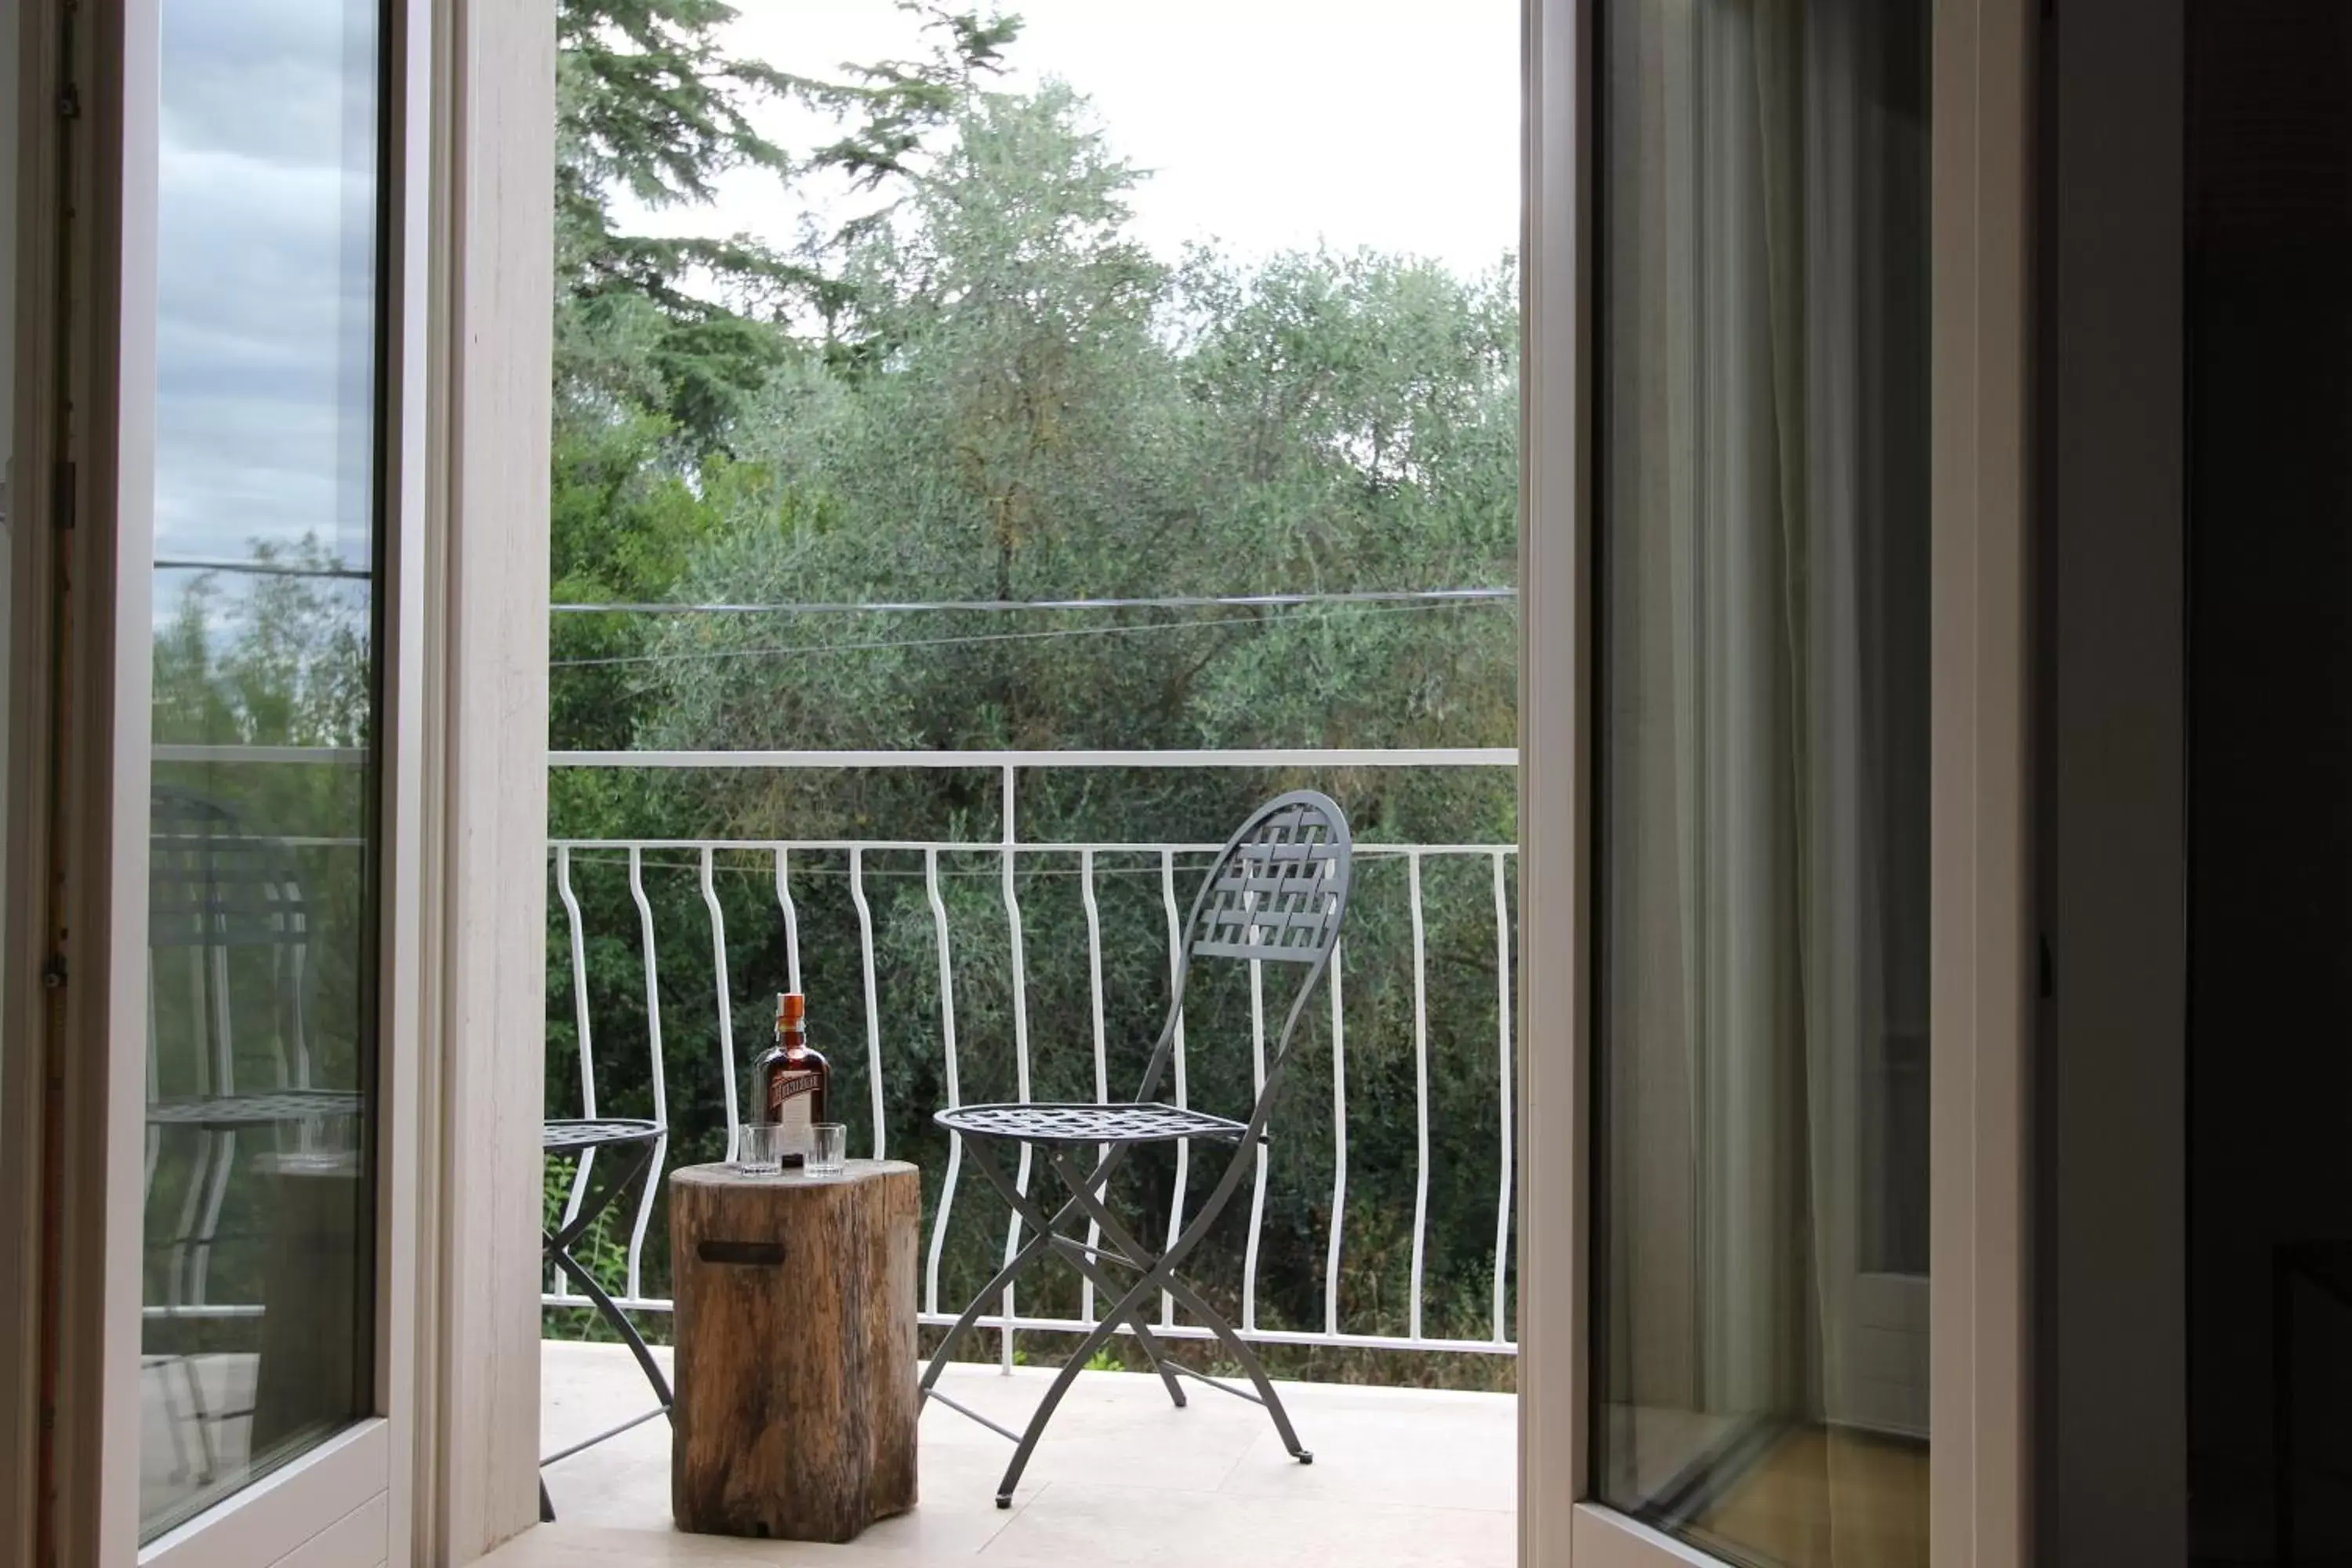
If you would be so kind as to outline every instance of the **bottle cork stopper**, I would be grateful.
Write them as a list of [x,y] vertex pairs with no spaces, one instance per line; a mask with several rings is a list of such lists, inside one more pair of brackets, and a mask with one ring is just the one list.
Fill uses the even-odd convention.
[[804,994],[788,991],[778,995],[778,1019],[780,1026],[788,1029],[799,1027],[804,1020],[805,1003]]

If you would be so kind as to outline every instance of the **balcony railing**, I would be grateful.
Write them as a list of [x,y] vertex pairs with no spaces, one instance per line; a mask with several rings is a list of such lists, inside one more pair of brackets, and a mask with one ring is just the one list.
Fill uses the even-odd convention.
[[[1194,872],[1219,846],[1202,842],[1060,842],[1021,837],[1017,805],[1021,773],[1038,769],[1245,768],[1307,774],[1328,768],[1513,767],[1508,748],[1414,751],[995,752],[562,753],[550,759],[556,767],[949,768],[993,770],[1002,779],[1001,836],[993,839],[919,838],[559,838],[551,843],[552,900],[562,920],[551,982],[568,985],[577,1051],[578,1102],[550,1113],[597,1115],[600,1069],[608,1081],[625,1064],[599,1052],[590,962],[599,934],[609,955],[617,932],[590,931],[581,889],[585,867],[625,874],[636,970],[628,989],[644,996],[642,1061],[626,1064],[638,1104],[669,1129],[631,1211],[618,1299],[633,1310],[667,1311],[671,1301],[646,1289],[646,1249],[667,1185],[673,1074],[688,1069],[719,1083],[730,1157],[745,1044],[736,1039],[736,1010],[745,1000],[730,971],[729,890],[742,919],[742,879],[758,879],[761,917],[781,927],[785,982],[801,989],[803,947],[855,940],[864,1024],[834,1044],[835,1060],[862,1051],[866,1094],[854,1152],[888,1155],[888,1128],[935,1109],[886,1104],[883,963],[878,962],[872,879],[920,875],[936,969],[935,1058],[949,1101],[959,1101],[973,1064],[956,996],[959,963],[943,876],[992,875],[1003,921],[1013,1090],[1031,1095],[1033,977],[1025,946],[1022,881],[1046,868],[1075,878],[1084,914],[1087,995],[1080,1011],[1089,1019],[1096,1096],[1117,1099],[1106,1014],[1102,878],[1142,876],[1156,883],[1166,958],[1173,973]],[[1360,878],[1357,903],[1402,891],[1410,935],[1411,1040],[1378,1043],[1411,1050],[1414,1160],[1408,1296],[1402,1333],[1349,1322],[1340,1289],[1349,1219],[1350,1134],[1397,1117],[1403,1108],[1349,1096],[1347,942],[1329,972],[1328,1121],[1295,1093],[1277,1114],[1277,1139],[1326,1139],[1330,1182],[1318,1328],[1259,1321],[1259,1263],[1267,1208],[1268,1150],[1257,1148],[1240,1288],[1239,1332],[1262,1343],[1515,1354],[1509,1290],[1513,1172],[1514,874],[1517,847],[1507,843],[1359,843],[1364,866],[1402,866],[1402,877]],[[1428,872],[1444,865],[1459,922],[1465,889],[1477,887],[1478,921],[1491,919],[1495,980],[1493,1038],[1482,1053],[1494,1100],[1491,1286],[1484,1335],[1427,1331],[1423,1276],[1430,1237],[1433,1114]],[[993,1202],[961,1199],[961,1151],[951,1142],[925,1232],[919,1315],[926,1325],[950,1323],[964,1302],[941,1287],[941,1260],[960,1226],[1003,1226],[1003,1255],[1018,1249],[1022,1225]],[[665,965],[682,960],[676,924],[661,938],[647,871],[692,876],[701,904],[691,963],[709,980],[688,1045],[665,1035]],[[1023,1312],[1013,1294],[980,1323],[997,1332],[1000,1356],[1011,1365],[1021,1331],[1083,1331],[1095,1324],[1097,1303],[1087,1283],[1073,1317]],[[810,930],[810,889],[820,878],[845,881],[849,919],[839,931]],[[1179,1145],[1167,1232],[1181,1227],[1192,1152]],[[1253,984],[1250,1026],[1254,1080],[1264,1075],[1267,1030]],[[1173,1056],[1172,1098],[1188,1103],[1186,1041],[1180,1020]],[[1157,1327],[1172,1337],[1201,1337],[1163,1297]],[[548,1307],[585,1307],[586,1299],[557,1288],[542,1296]],[[564,1207],[576,1211],[591,1174],[574,1174]],[[1457,1074],[1466,1059],[1458,1039],[1445,1058]],[[1016,1176],[1025,1190],[1031,1174],[1025,1152]]]

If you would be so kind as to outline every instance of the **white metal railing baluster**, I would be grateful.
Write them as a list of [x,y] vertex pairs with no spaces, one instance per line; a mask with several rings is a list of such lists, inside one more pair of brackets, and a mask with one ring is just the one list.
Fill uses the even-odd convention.
[[[568,847],[560,847],[555,857],[558,896],[566,914],[569,935],[573,1002],[581,1079],[582,1117],[592,1120],[598,1116],[589,1010],[587,1005],[583,921],[572,878],[571,852]],[[593,1150],[580,1153],[562,1213],[562,1225],[567,1227],[577,1215],[590,1180]],[[566,1288],[553,1264],[549,1264],[551,1288],[561,1290]]]
[[1508,1342],[1506,1308],[1507,1264],[1515,1152],[1514,1144],[1512,940],[1504,851],[1497,850],[1492,857],[1494,898],[1496,923],[1498,1041],[1499,1181],[1494,1257],[1492,1337],[1498,1345]]
[[1421,852],[1416,849],[1407,854],[1413,959],[1413,1013],[1416,1129],[1415,1207],[1412,1234],[1408,1337],[1417,1342],[1423,1338],[1423,1294],[1429,1175],[1428,1059],[1425,940]]
[[[1031,1088],[1024,931],[1015,883],[1016,803],[1016,770],[1009,764],[1003,769],[1003,801],[1002,895],[1007,916],[1013,988],[1017,1100],[1025,1103],[1032,1098]],[[1014,1287],[1008,1282],[1003,1297],[1003,1325],[1000,1343],[1000,1369],[1008,1375],[1013,1366],[1016,1310]],[[1015,1178],[1016,1189],[1025,1195],[1032,1171],[1032,1147],[1025,1142],[1020,1145]],[[1018,1251],[1023,1223],[1017,1211],[1008,1220],[1005,1261],[1009,1266]]]
[[661,1189],[668,1131],[664,1052],[661,1027],[654,922],[650,904],[643,886],[641,852],[633,846],[629,852],[630,889],[639,918],[648,1035],[649,1071],[654,1119],[663,1127],[649,1169],[642,1183],[626,1258],[626,1289],[632,1298],[642,1297],[641,1267],[644,1243],[654,1203]]
[[310,911],[306,909],[301,915],[304,941],[278,950],[285,954],[286,966],[292,972],[288,994],[294,1050],[294,1076],[297,1088],[307,1089],[312,1086],[312,1069],[305,999],[308,988],[307,939],[309,932]]
[[[192,1267],[194,1239],[205,1192],[209,1188],[215,1134],[200,1127],[195,1131],[196,1148],[173,1235],[171,1268],[175,1306],[194,1301]],[[191,1004],[186,1013],[195,1032],[190,1055],[194,1068],[195,1092],[200,1098],[213,1092],[215,1070],[204,1006],[207,994],[202,933],[186,950]]]
[[727,963],[723,914],[713,884],[713,847],[708,844],[700,847],[699,886],[709,917],[713,949],[714,980],[720,1070],[727,1126],[727,1160],[731,1163],[737,1158],[740,1135],[740,1112],[736,1082],[736,1055],[733,1041],[730,981]]
[[[1097,1104],[1108,1103],[1107,1051],[1100,924],[1095,877],[1095,850],[1088,848],[1081,851],[1081,889],[1087,930],[1092,1031]],[[1082,1320],[1090,1325],[1096,1321],[1095,1288],[1091,1277],[1082,1280]],[[1099,1243],[1099,1221],[1089,1219],[1087,1239],[1090,1256]],[[1097,1165],[1108,1156],[1108,1144],[1097,1144]]]
[[[1510,1280],[1517,1142],[1513,846],[1486,844],[1359,845],[1362,860],[1405,860],[1412,922],[1414,1157],[1410,1322],[1404,1332],[1345,1332],[1349,1215],[1367,1202],[1351,1138],[1343,950],[1330,961],[1332,1173],[1320,1321],[1295,1329],[1266,1325],[1256,1309],[1272,1173],[1270,1148],[1257,1149],[1237,1325],[1253,1342],[1511,1355]],[[1104,866],[1123,855],[1156,856],[1172,986],[1183,964],[1181,911],[1176,901],[1176,858],[1208,854],[1215,846],[1189,843],[1022,843],[1015,828],[995,841],[847,839],[753,843],[691,839],[553,842],[555,885],[567,916],[573,1016],[581,1030],[583,1108],[601,1115],[605,1066],[594,1055],[598,1021],[589,1016],[584,903],[574,862],[593,850],[626,851],[647,988],[647,1037],[656,1117],[667,1128],[657,946],[643,872],[646,856],[666,850],[692,853],[711,931],[714,978],[732,1100],[732,1017],[725,910],[717,888],[718,855],[733,849],[774,856],[777,906],[786,911],[787,947],[797,949],[798,909],[790,882],[793,856],[841,851],[848,860],[868,1014],[867,1052],[877,1133],[893,1108],[878,1069],[881,962],[866,852],[877,848],[919,852],[938,950],[944,1100],[962,1103],[950,910],[940,863],[943,853],[976,858],[971,875],[994,876],[1006,916],[1013,994],[1014,1094],[1033,1100],[1025,911],[1020,880],[1024,855],[1075,855],[1087,942],[1087,1004],[1097,1102],[1109,1101],[1108,976],[1103,904]],[[1497,1167],[1488,1323],[1471,1339],[1434,1338],[1426,1299],[1433,1154],[1428,888],[1424,861],[1435,855],[1486,864],[1496,923]],[[944,1326],[961,1303],[941,1301],[940,1287],[961,1172],[961,1144],[951,1140],[929,1226],[919,1314],[925,1326]],[[1067,1313],[1024,1313],[1008,1299],[980,1320],[1000,1335],[1000,1364],[1031,1330],[1078,1332],[1098,1324],[1108,1304],[1083,1281]],[[670,1301],[645,1297],[642,1257],[666,1160],[667,1137],[656,1145],[654,1172],[636,1195],[625,1289],[615,1296],[629,1310],[669,1310]],[[177,1268],[200,1290],[205,1205],[227,1153],[217,1146],[200,1157]],[[1253,1089],[1262,1094],[1267,1064],[1263,960],[1250,964]],[[1180,1141],[1167,1236],[1181,1236],[1189,1197],[1190,1141]],[[1170,1031],[1174,1103],[1190,1109],[1186,1031],[1181,1013]],[[203,1078],[232,1075],[239,1063],[214,1028],[198,1057]],[[1159,1329],[1178,1339],[1203,1336],[1162,1292]],[[189,954],[197,987],[215,999],[222,989],[199,950]],[[1028,1227],[1008,1219],[1007,1256],[1017,1255]],[[544,1294],[550,1305],[578,1305],[581,1299],[557,1286]],[[1085,1245],[1099,1252],[1100,1229],[1089,1226]],[[201,1002],[195,1011],[203,1024],[214,1023]]]
[[[145,1091],[147,1104],[152,1107],[162,1100],[158,1032],[160,1018],[152,957],[146,985]],[[145,1148],[142,1184],[142,1203],[152,1201],[156,1168],[160,1154],[162,1128],[151,1121],[144,1132]]]
[[[231,1127],[217,1132],[218,1161],[211,1169],[204,1209],[195,1235],[196,1247],[191,1260],[191,1300],[198,1305],[206,1303],[210,1259],[238,1142],[236,1131]],[[216,1052],[216,1092],[225,1097],[235,1095],[235,1044],[231,1019],[227,950],[225,945],[213,945],[209,952],[209,971]]]
[[[935,924],[945,1080],[950,1108],[961,1105],[949,922],[939,883],[939,848],[935,846],[925,850],[926,889]],[[961,1139],[950,1137],[948,1161],[933,1225],[927,1262],[925,1289],[926,1311],[939,1314],[939,1275],[944,1240],[951,1211],[961,1163]]]
[[[285,1090],[296,1081],[296,1070],[289,1058],[285,1032],[278,1026],[280,1021],[271,1017],[266,1035],[276,1077],[273,1088]],[[268,950],[271,985],[275,988],[282,984],[281,950],[273,943]],[[303,1086],[308,1087],[307,1067],[301,1069]]]
[[1333,1084],[1334,1172],[1330,1229],[1327,1253],[1326,1332],[1336,1336],[1339,1331],[1339,1283],[1345,1217],[1348,1163],[1348,1133],[1344,1030],[1341,981],[1344,939],[1334,945],[1328,973],[1328,981],[1333,1050],[1332,1066]]
[[863,847],[852,848],[850,861],[850,890],[860,930],[863,988],[866,1025],[870,1104],[873,1135],[873,1159],[883,1159],[886,1141],[884,1095],[873,921],[863,881]]
[[786,846],[780,845],[774,847],[775,888],[785,932],[788,989],[796,993],[802,991],[799,936],[796,908],[789,889],[789,851]]
[[[1269,1125],[1255,1142],[1254,1157],[1255,1169],[1249,1226],[1245,1244],[1241,1327],[1244,1332],[1256,1331],[1256,1280],[1267,1180]],[[1264,986],[1262,961],[1252,959],[1249,964],[1253,1079],[1253,1105],[1263,1095],[1265,1077]],[[1254,925],[1244,928],[1252,943],[1260,940],[1260,931]],[[1255,908],[1255,894],[1244,894],[1244,908]]]
[[[1182,935],[1175,893],[1172,849],[1163,847],[1160,852],[1162,893],[1169,941],[1171,986],[1181,984],[1183,971]],[[1168,1229],[1168,1246],[1172,1247],[1181,1229],[1189,1167],[1189,1139],[1179,1139]],[[1175,1102],[1180,1109],[1188,1108],[1184,1025],[1181,1010],[1177,1011],[1173,1026],[1172,1053]],[[1172,1294],[1162,1290],[1160,1327],[1174,1327]]]

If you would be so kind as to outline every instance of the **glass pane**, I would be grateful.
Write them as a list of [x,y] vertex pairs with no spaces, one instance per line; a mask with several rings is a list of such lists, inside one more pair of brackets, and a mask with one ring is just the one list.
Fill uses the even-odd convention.
[[1927,1022],[1929,709],[1927,0],[1603,0],[1601,710],[1598,924],[1595,1492],[1606,1502],[1728,1560],[1795,1568],[1876,1568],[1927,1563]]
[[379,12],[374,0],[164,0],[163,19],[149,1022],[141,1500],[143,1533],[159,1533],[310,1447],[371,1407],[375,841]]

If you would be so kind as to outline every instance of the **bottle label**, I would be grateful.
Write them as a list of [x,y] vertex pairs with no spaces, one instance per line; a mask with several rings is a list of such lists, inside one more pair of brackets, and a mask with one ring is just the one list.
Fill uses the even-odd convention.
[[782,1070],[770,1078],[768,1120],[781,1128],[782,1152],[788,1158],[807,1156],[814,1150],[814,1097],[823,1081],[821,1074],[814,1070]]

